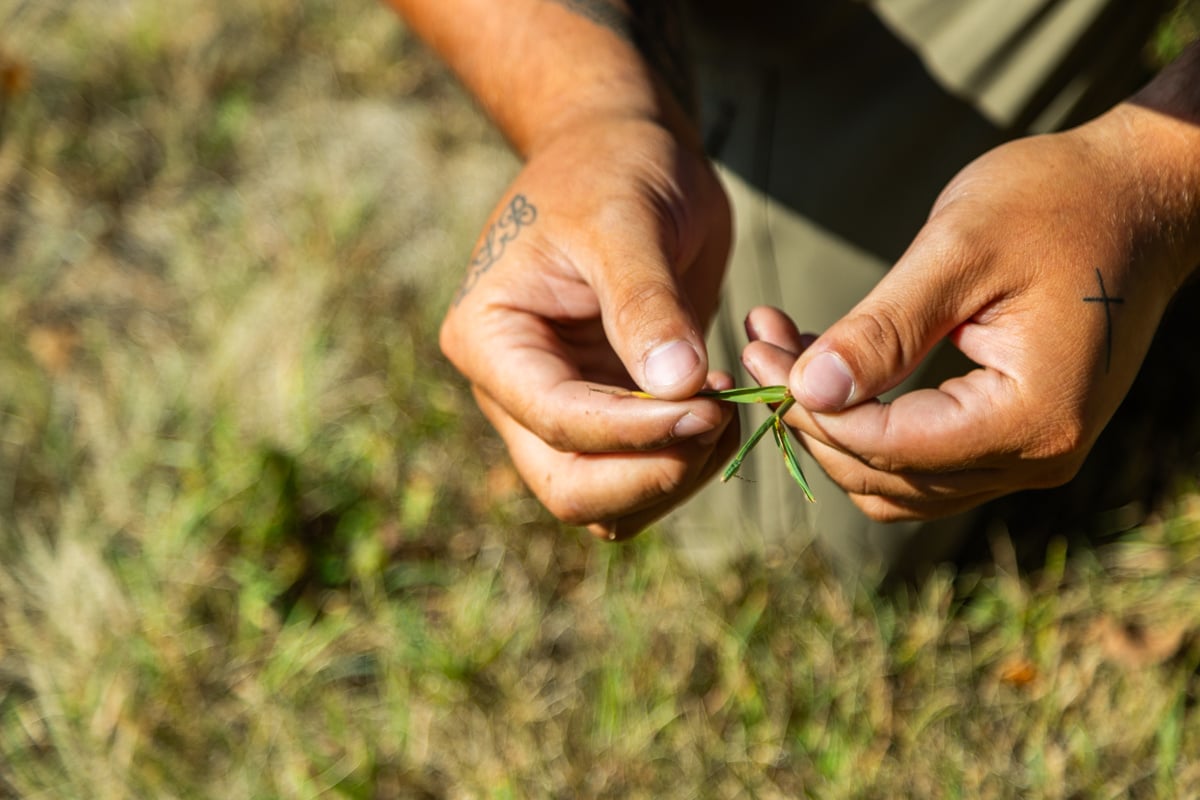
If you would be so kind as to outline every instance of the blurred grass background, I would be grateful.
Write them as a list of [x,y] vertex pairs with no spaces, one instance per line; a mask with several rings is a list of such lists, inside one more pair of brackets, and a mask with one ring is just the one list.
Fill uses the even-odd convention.
[[[481,223],[516,165],[500,140],[429,55],[374,0],[0,2],[0,797],[56,798],[1041,796],[1047,797],[1199,795],[1200,496],[1191,484],[1155,522],[1099,549],[1053,544],[1039,570],[1025,573],[999,538],[994,566],[887,595],[843,590],[813,554],[757,554],[704,574],[653,533],[623,547],[601,545],[556,524],[525,493],[462,383],[436,352],[436,326]],[[1152,58],[1169,59],[1197,32],[1195,4],[1184,4],[1147,49]]]

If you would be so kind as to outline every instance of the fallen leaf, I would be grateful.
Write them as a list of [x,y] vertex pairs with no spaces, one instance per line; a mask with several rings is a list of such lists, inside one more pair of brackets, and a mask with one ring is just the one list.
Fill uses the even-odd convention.
[[1004,663],[999,670],[999,680],[1005,684],[1017,687],[1024,687],[1036,680],[1039,674],[1036,665],[1028,659],[1023,657],[1013,657]]

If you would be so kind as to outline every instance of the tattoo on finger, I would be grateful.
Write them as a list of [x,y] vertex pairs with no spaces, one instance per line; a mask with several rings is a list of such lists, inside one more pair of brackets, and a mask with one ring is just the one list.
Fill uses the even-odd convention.
[[537,218],[537,208],[522,194],[516,194],[497,219],[489,228],[483,240],[472,257],[467,274],[452,301],[456,307],[478,282],[480,278],[502,258],[509,243],[516,239],[523,229],[533,224]]

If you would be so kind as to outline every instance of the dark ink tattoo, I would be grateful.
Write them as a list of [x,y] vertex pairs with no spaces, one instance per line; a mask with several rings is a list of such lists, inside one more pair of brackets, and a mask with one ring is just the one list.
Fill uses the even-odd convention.
[[1100,292],[1099,296],[1083,297],[1084,302],[1103,304],[1106,320],[1106,373],[1110,372],[1113,346],[1113,323],[1111,306],[1115,304],[1124,304],[1124,298],[1110,296],[1107,292],[1100,269],[1095,270]]
[[623,3],[613,0],[550,0],[572,12],[612,31],[635,47],[661,79],[672,96],[693,119],[697,117],[699,106],[694,86],[679,0],[627,0]]
[[521,193],[514,196],[508,205],[497,220],[488,230],[484,240],[472,257],[467,274],[452,303],[457,306],[468,292],[474,287],[481,277],[486,272],[500,260],[504,254],[508,243],[516,239],[523,228],[533,224],[537,217],[537,209]]

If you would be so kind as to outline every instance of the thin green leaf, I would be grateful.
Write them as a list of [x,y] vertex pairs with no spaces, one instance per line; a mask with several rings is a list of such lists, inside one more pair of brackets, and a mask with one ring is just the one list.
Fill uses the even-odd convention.
[[[773,431],[776,443],[783,455],[786,467],[793,478],[801,487],[811,503],[814,499],[782,422],[782,418],[795,402],[786,385],[757,387],[742,387],[725,390],[707,390],[699,392],[698,396],[712,398],[720,401],[747,404],[778,404],[777,410],[763,423],[756,430],[740,448],[722,475],[721,482],[727,482],[737,474],[745,458],[769,430]],[[628,395],[653,399],[650,395],[639,391],[630,391]],[[612,391],[597,387],[591,387],[596,391]]]
[[765,386],[763,387],[743,387],[725,390],[707,390],[699,392],[698,396],[706,397],[726,402],[741,403],[762,403],[766,404],[783,402],[791,396],[786,386]]
[[787,410],[781,406],[781,410],[771,417],[772,428],[777,445],[783,455],[786,467],[793,478],[800,486],[809,502],[815,502],[815,498],[804,475],[795,450],[790,440],[787,428],[782,419],[783,412]]
[[725,471],[722,476],[722,482],[727,482],[736,475],[743,461],[748,454],[772,426],[772,421],[773,417],[767,419],[741,447]]

